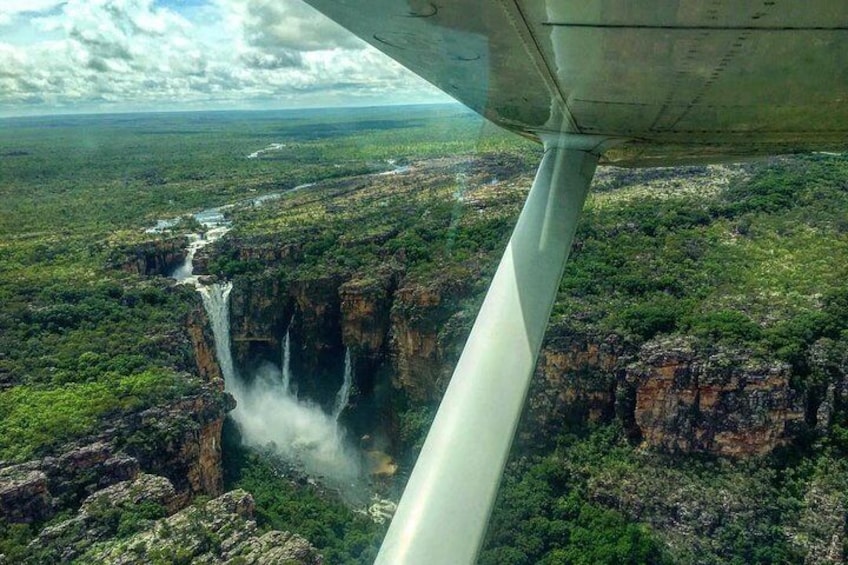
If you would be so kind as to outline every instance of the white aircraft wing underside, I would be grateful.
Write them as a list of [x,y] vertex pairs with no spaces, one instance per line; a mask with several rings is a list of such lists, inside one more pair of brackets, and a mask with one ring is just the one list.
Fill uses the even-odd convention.
[[548,133],[585,134],[607,142],[603,161],[629,165],[649,165],[816,150],[844,150],[848,136],[848,3],[843,0],[808,0],[800,3],[783,0],[579,0],[405,0],[306,0],[310,4],[457,99],[504,128],[535,138]]

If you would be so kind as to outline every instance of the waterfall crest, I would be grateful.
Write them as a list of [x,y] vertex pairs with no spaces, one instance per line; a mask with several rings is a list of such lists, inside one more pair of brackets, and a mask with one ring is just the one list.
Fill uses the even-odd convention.
[[175,269],[171,275],[171,277],[179,281],[184,281],[193,275],[193,261],[196,254],[199,249],[204,246],[203,241],[205,241],[198,236],[194,234],[190,243],[187,249],[186,256],[182,264]]

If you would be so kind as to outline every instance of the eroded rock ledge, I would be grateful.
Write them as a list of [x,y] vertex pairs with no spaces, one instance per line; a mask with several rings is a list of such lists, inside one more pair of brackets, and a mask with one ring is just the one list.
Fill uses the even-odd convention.
[[[78,508],[84,499],[96,491],[123,481],[136,479],[142,471],[164,476],[172,483],[178,507],[184,506],[197,495],[218,496],[223,492],[221,457],[221,430],[225,416],[234,406],[232,398],[223,391],[223,381],[214,353],[213,341],[205,314],[199,305],[189,316],[186,345],[193,348],[196,367],[186,367],[201,378],[202,384],[185,395],[166,404],[124,414],[115,414],[102,421],[96,433],[56,449],[44,457],[12,465],[0,461],[0,519],[12,523],[43,523],[59,512]],[[186,380],[196,378],[186,373]]]
[[[553,330],[543,347],[530,394],[525,437],[532,440],[554,437],[565,423],[620,420],[631,436],[646,446],[673,452],[697,452],[736,457],[762,455],[793,440],[810,425],[804,418],[810,399],[790,386],[791,369],[787,364],[763,358],[752,351],[714,345],[708,352],[688,336],[663,336],[640,346],[617,335],[585,335]],[[266,281],[237,284],[234,291],[234,336],[243,359],[260,336],[278,336],[267,342],[270,359],[279,358],[279,343],[292,316],[293,355],[311,378],[319,381],[323,372],[314,367],[328,356],[335,356],[337,366],[345,347],[350,347],[355,357],[357,391],[361,398],[388,390],[395,400],[384,401],[388,406],[401,397],[408,407],[435,402],[443,394],[472,317],[461,306],[471,298],[472,287],[445,280],[434,280],[423,283],[399,282],[388,274],[364,280],[326,280],[315,286],[300,280],[288,286]],[[338,366],[326,371],[330,380],[339,372]]]
[[120,564],[138,564],[154,562],[172,562],[206,564],[243,563],[320,565],[322,560],[316,549],[300,536],[278,531],[260,532],[254,519],[255,504],[250,494],[242,490],[235,490],[203,503],[179,510],[180,502],[176,489],[165,477],[141,473],[131,480],[120,482],[88,496],[75,516],[45,529],[29,546],[29,562],[35,563],[51,561],[66,562],[78,559],[83,562]]

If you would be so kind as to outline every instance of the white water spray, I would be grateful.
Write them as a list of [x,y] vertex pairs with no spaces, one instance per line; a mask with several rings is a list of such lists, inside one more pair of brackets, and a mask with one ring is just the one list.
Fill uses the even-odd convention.
[[225,388],[235,398],[237,405],[231,414],[240,430],[245,444],[260,448],[269,448],[310,476],[322,477],[328,484],[353,497],[360,488],[362,473],[359,453],[346,441],[345,434],[337,419],[349,400],[352,378],[350,355],[347,351],[342,386],[338,392],[333,413],[329,415],[318,405],[306,400],[300,400],[291,393],[290,336],[288,331],[284,346],[282,369],[270,363],[263,364],[253,376],[252,382],[246,384],[237,375],[231,352],[229,314],[229,296],[232,289],[232,282],[207,285],[197,284],[213,330],[218,361],[224,374]]
[[207,285],[196,284],[196,288],[201,295],[204,306],[212,326],[217,358],[224,378],[225,389],[232,393],[237,383],[235,368],[231,353],[230,338],[229,309],[229,296],[232,289],[232,282]]
[[361,477],[360,455],[346,442],[344,433],[334,415],[327,414],[319,405],[295,397],[281,386],[279,368],[267,362],[259,368],[251,385],[247,387],[237,387],[232,391],[237,401],[237,406],[232,415],[238,425],[245,443],[257,447],[271,447],[274,451],[312,476],[322,476],[332,486],[345,490],[357,484]]

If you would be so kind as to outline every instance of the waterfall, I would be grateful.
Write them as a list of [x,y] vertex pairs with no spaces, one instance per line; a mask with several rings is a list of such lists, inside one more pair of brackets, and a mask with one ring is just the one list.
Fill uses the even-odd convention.
[[201,295],[204,306],[211,323],[215,342],[216,354],[224,379],[226,389],[231,391],[236,383],[236,373],[231,351],[229,313],[229,296],[232,289],[232,282],[207,285],[197,285],[196,288]]
[[293,393],[294,379],[291,368],[291,331],[294,315],[287,326],[279,367],[270,363],[263,363],[249,381],[241,381],[232,356],[229,311],[229,299],[233,287],[232,282],[206,284],[194,273],[193,262],[198,250],[222,237],[231,227],[217,207],[197,214],[194,218],[204,226],[205,234],[191,234],[184,262],[170,275],[179,282],[193,286],[200,294],[212,329],[217,359],[223,374],[225,389],[236,401],[236,407],[230,414],[240,430],[244,444],[274,452],[301,473],[320,478],[327,485],[337,489],[349,503],[360,505],[367,501],[361,498],[367,490],[363,477],[362,454],[348,442],[345,431],[339,423],[340,416],[348,404],[352,387],[352,363],[350,350],[346,348],[343,378],[331,414],[309,399],[300,399]]
[[362,488],[361,481],[362,473],[360,455],[347,441],[345,433],[338,421],[339,415],[348,402],[352,379],[350,352],[346,352],[344,381],[338,393],[333,414],[329,414],[318,405],[306,399],[299,399],[291,393],[292,378],[290,366],[291,335],[288,329],[283,348],[282,368],[267,362],[258,367],[249,384],[242,382],[237,373],[232,356],[229,317],[229,298],[232,287],[232,282],[204,285],[196,282],[195,287],[201,295],[213,330],[217,358],[224,376],[225,388],[236,400],[236,407],[230,414],[238,426],[244,443],[262,449],[269,449],[286,460],[301,472],[317,477],[352,498],[358,497]]
[[182,264],[175,269],[171,275],[171,277],[181,282],[186,280],[193,276],[193,261],[196,254],[199,249],[205,246],[208,243],[198,235],[192,235],[192,240],[187,249],[186,256]]
[[173,272],[172,277],[185,284],[190,284],[200,293],[213,333],[217,359],[223,374],[225,389],[236,401],[236,407],[230,414],[241,432],[243,443],[262,449],[269,449],[285,460],[301,473],[320,478],[328,485],[336,488],[351,500],[358,497],[362,490],[362,464],[359,452],[350,445],[338,420],[349,399],[352,382],[351,352],[346,351],[343,381],[337,394],[332,415],[328,413],[317,404],[306,399],[298,399],[292,392],[294,378],[291,369],[291,320],[287,329],[279,366],[269,363],[262,364],[248,381],[242,381],[237,372],[231,351],[231,332],[229,316],[229,299],[233,286],[231,281],[204,285],[193,271],[193,260],[198,250],[221,237],[230,227],[217,224],[215,217],[198,214],[197,219],[209,229],[205,236],[195,235],[186,251],[186,260]]
[[350,349],[346,347],[344,372],[342,385],[337,393],[336,399],[332,415],[333,420],[337,423],[340,415],[349,402],[350,393],[352,382],[352,364],[351,360]]
[[286,333],[284,341],[282,361],[282,387],[285,392],[290,394],[292,393],[291,386],[291,355],[290,346],[291,348],[290,337],[291,327],[294,320],[294,314],[292,317],[287,327]]

